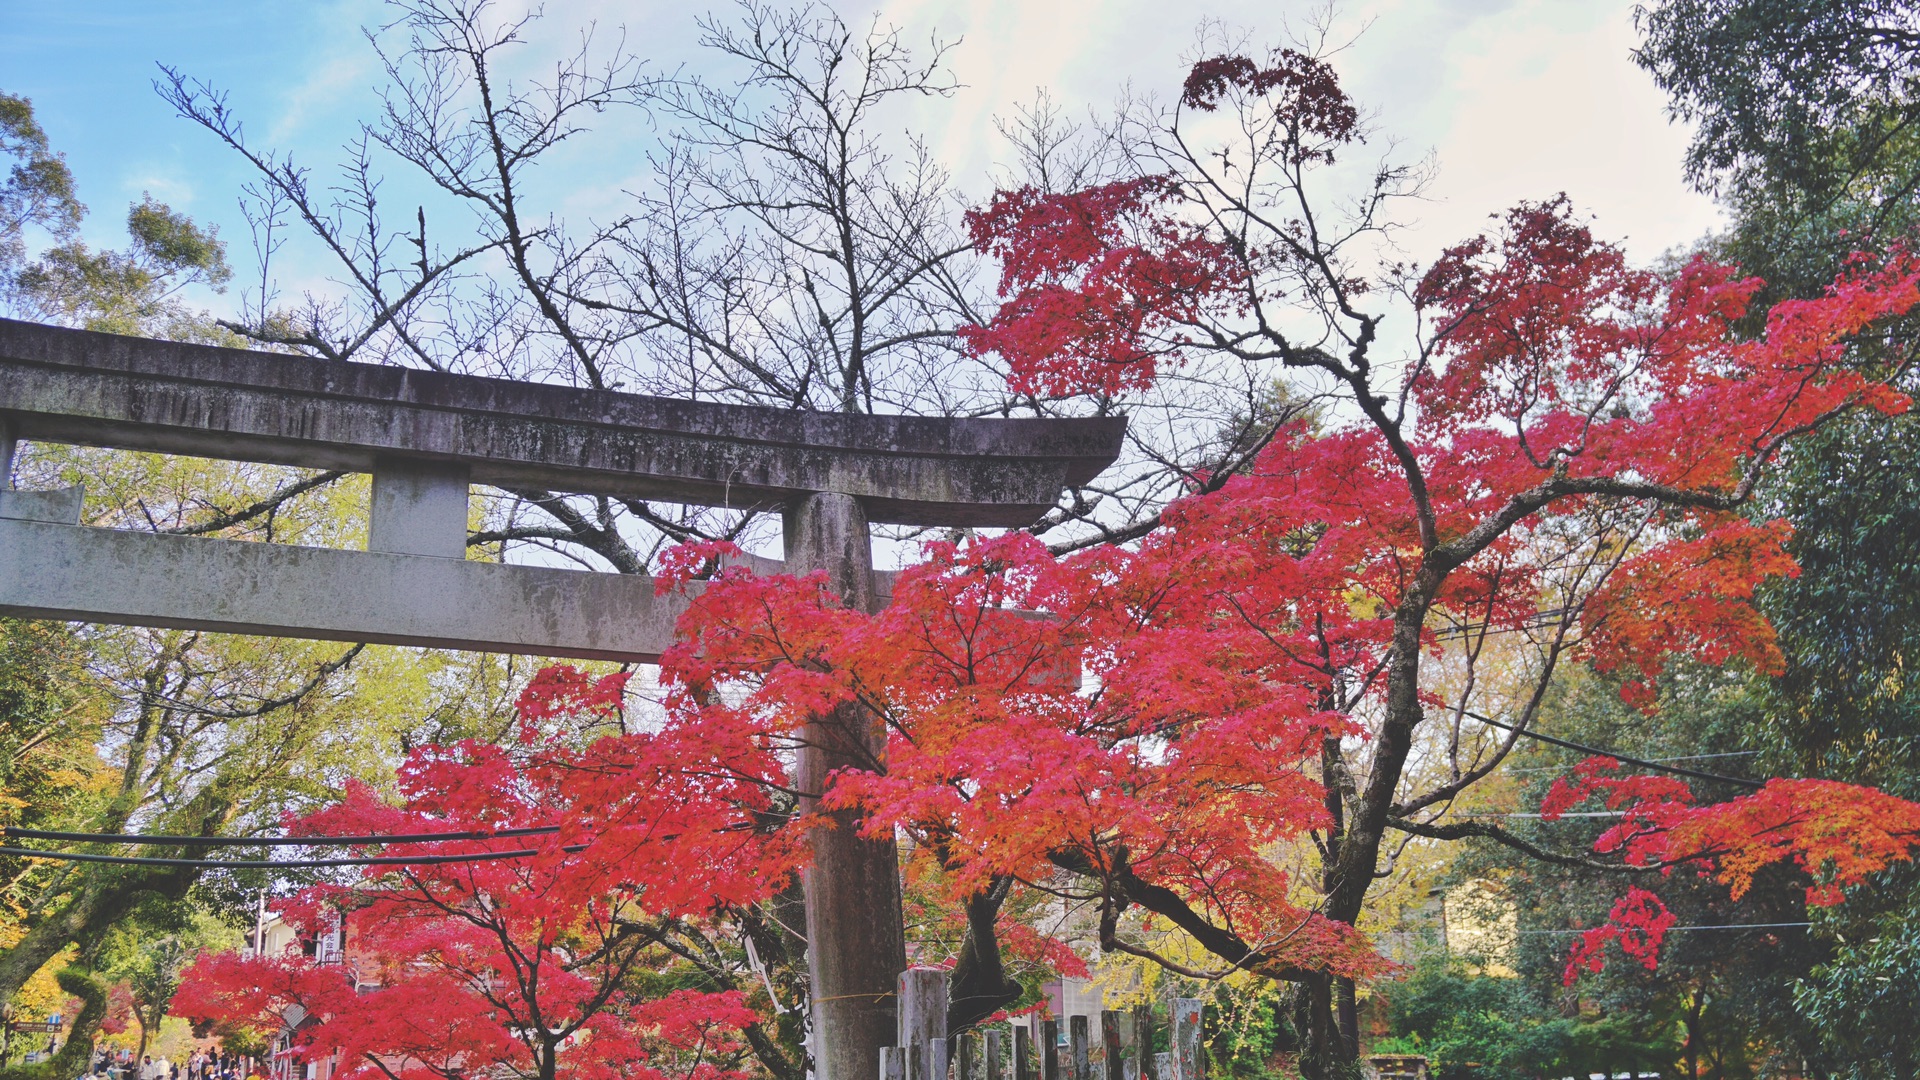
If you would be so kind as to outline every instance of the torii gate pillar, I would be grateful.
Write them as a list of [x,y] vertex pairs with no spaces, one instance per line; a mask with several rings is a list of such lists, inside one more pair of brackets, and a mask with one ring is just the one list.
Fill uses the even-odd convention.
[[[809,837],[813,861],[805,877],[807,939],[812,991],[812,1023],[815,1076],[824,1080],[865,1080],[877,1074],[875,1047],[891,1044],[895,1030],[895,986],[906,965],[897,846],[893,838],[867,839],[857,835],[857,813],[837,810],[832,826],[814,829]],[[878,611],[867,517],[858,500],[844,493],[816,493],[787,504],[784,520],[785,559],[790,573],[826,572],[830,589],[850,607],[869,612]],[[811,813],[830,772],[845,767],[871,768],[884,758],[886,734],[875,716],[859,705],[848,705],[812,721],[804,730],[795,781],[802,794],[800,812]]]

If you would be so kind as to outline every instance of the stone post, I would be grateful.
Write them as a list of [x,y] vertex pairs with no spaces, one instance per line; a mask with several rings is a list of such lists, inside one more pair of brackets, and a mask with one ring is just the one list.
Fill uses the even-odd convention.
[[1174,1080],[1203,1080],[1202,1039],[1202,1014],[1203,1002],[1199,999],[1174,998],[1171,1004],[1171,1039],[1173,1058]]
[[[897,846],[891,837],[872,841],[857,835],[857,814],[842,810],[831,814],[834,825],[811,834],[812,861],[805,878],[807,933],[818,1080],[876,1080],[880,1048],[892,1042],[896,1033],[895,983],[906,967]],[[786,568],[795,575],[825,570],[828,587],[850,607],[870,612],[877,609],[867,517],[855,498],[839,493],[818,493],[788,504],[784,519]],[[870,714],[856,707],[845,707],[806,725],[796,770],[796,786],[804,793],[818,793],[833,770],[851,766],[869,768],[884,757],[884,733]],[[803,795],[799,809],[812,814],[817,801]]]
[[0,414],[0,490],[7,490],[11,488],[11,474],[18,444],[18,438],[13,424],[4,414]]
[[1127,1080],[1127,1071],[1124,1058],[1121,1013],[1115,1010],[1102,1010],[1100,1015],[1102,1041],[1104,1053],[1104,1080]]
[[924,1080],[934,1080],[941,1075],[942,1054],[947,1031],[946,1022],[948,1003],[947,974],[942,968],[914,967],[901,972],[898,981],[896,1042],[908,1053],[908,1073]]
[[376,459],[371,486],[370,522],[366,547],[368,551],[464,559],[466,554],[470,469],[466,464],[384,458]]
[[1169,1078],[1156,1075],[1152,1065],[1154,1057],[1151,1006],[1142,1004],[1135,1007],[1132,1014],[1132,1038],[1135,1049],[1135,1080],[1171,1080]]

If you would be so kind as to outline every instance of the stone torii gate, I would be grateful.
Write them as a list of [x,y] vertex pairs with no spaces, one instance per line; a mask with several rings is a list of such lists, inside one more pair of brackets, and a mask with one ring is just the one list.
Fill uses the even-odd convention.
[[[116,336],[0,320],[0,615],[652,663],[671,642],[684,599],[656,596],[644,576],[465,561],[469,484],[783,511],[786,569],[800,574],[823,569],[838,596],[869,612],[879,606],[868,523],[1016,528],[1034,522],[1067,487],[1085,484],[1118,456],[1125,419],[970,419],[832,414],[676,400]],[[81,492],[8,490],[17,441],[38,440],[373,474],[367,550],[353,551],[82,527]],[[805,890],[816,1065],[821,1080],[874,1080],[880,1048],[895,1040],[895,982],[905,963],[896,845],[840,828],[816,830]],[[810,724],[795,779],[803,792],[877,748],[872,720],[848,711]]]

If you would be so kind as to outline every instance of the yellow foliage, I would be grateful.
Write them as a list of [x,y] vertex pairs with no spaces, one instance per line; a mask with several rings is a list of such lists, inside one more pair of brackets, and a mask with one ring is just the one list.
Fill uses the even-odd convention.
[[[76,955],[74,948],[70,947],[53,957],[29,978],[12,1000],[16,1018],[43,1019],[54,1013],[68,1013],[66,1006],[69,996],[56,982],[55,974],[73,963]],[[0,942],[9,947],[24,935],[15,927],[9,927],[7,933],[0,936]]]

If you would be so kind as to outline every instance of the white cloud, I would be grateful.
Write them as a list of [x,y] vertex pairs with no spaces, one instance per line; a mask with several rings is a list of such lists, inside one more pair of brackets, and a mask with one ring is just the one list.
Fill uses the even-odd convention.
[[[1628,55],[1636,41],[1628,4],[1565,0],[1376,0],[1349,8],[1338,21],[1364,34],[1334,62],[1357,99],[1376,113],[1384,141],[1396,139],[1405,158],[1433,151],[1441,168],[1419,220],[1402,241],[1419,257],[1480,229],[1491,212],[1563,191],[1594,214],[1603,236],[1624,237],[1640,259],[1697,239],[1720,221],[1711,201],[1683,187],[1680,162],[1689,133],[1664,119],[1664,97]],[[928,103],[915,111],[934,149],[962,178],[978,178],[1003,150],[990,122],[1044,86],[1069,108],[1103,107],[1126,85],[1165,95],[1178,89],[1180,61],[1202,19],[1214,18],[1249,31],[1255,43],[1283,41],[1286,21],[1303,27],[1317,7],[1256,0],[1225,0],[1204,6],[1135,0],[889,0],[882,15],[920,36],[932,30],[966,39],[952,59],[964,88],[951,103]],[[839,7],[851,23],[862,8],[845,3]]]

